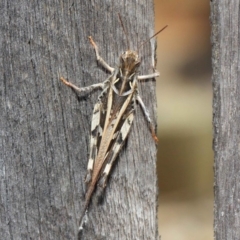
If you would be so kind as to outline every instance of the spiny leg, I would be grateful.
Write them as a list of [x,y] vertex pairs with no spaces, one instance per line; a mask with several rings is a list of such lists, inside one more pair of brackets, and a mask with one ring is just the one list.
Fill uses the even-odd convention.
[[114,68],[113,68],[106,63],[105,61],[99,54],[98,48],[96,44],[93,40],[91,36],[89,36],[89,40],[92,45],[93,45],[95,52],[97,60],[105,69],[112,73],[114,70]]
[[[90,154],[88,163],[87,168],[87,173],[85,179],[85,183],[88,185],[87,188],[88,189],[85,196],[86,198],[84,209],[80,217],[79,230],[79,235],[83,229],[84,224],[87,220],[87,213],[88,205],[90,201],[89,197],[88,199],[89,187],[92,192],[90,183],[92,180],[92,173],[94,164],[97,154],[97,145],[101,132],[100,122],[101,116],[101,102],[97,102],[94,107],[91,125],[91,129],[90,146]],[[90,193],[90,197],[91,196],[92,193]]]
[[68,81],[62,77],[60,77],[60,80],[66,85],[70,87],[79,92],[82,92],[91,91],[97,88],[102,88],[103,90],[104,86],[104,81],[103,83],[99,83],[91,85],[86,87],[80,88]]
[[144,115],[146,118],[148,122],[152,135],[152,136],[156,143],[157,141],[158,143],[158,139],[155,133],[154,127],[152,123],[152,121],[150,117],[150,115],[147,109],[140,96],[138,94],[137,96],[137,100],[139,104],[140,104],[143,111]]
[[100,125],[101,107],[101,103],[99,102],[95,104],[93,112],[91,127],[90,147],[90,154],[88,163],[87,168],[87,172],[85,180],[86,185],[87,184],[89,184],[92,178],[92,172],[94,164],[95,159],[97,155],[97,141],[100,133],[101,133]]
[[134,118],[134,114],[132,111],[127,117],[124,122],[122,126],[117,135],[111,150],[110,150],[106,159],[107,163],[105,166],[101,176],[98,183],[98,187],[96,195],[98,196],[98,197],[102,195],[102,192],[106,185],[107,179],[111,170],[112,166],[118,155],[127,137],[131,127]]

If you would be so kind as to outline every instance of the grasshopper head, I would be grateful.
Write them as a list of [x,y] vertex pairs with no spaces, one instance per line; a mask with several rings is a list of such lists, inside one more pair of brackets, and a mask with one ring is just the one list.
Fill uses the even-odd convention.
[[130,90],[130,86],[129,83],[133,81],[136,74],[136,72],[140,64],[140,60],[136,51],[126,50],[120,57],[120,64],[119,68],[120,70],[120,74],[119,78],[120,80],[117,84],[120,91],[119,90],[119,95],[121,96],[125,93],[126,93]]
[[128,77],[129,76],[136,72],[136,71],[140,64],[140,60],[138,55],[137,52],[129,50],[127,50],[122,54],[120,58],[120,62],[121,66],[120,67],[124,75],[125,73]]

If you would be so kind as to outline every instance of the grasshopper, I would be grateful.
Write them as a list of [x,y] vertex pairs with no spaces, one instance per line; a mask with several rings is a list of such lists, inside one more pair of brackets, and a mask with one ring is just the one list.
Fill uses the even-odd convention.
[[[85,196],[85,201],[79,223],[79,231],[81,231],[85,222],[84,218],[87,212],[93,194],[96,188],[100,189],[100,193],[106,187],[106,183],[113,164],[117,157],[130,131],[134,118],[136,103],[139,102],[149,126],[153,138],[157,143],[157,139],[152,121],[148,112],[138,92],[138,81],[155,78],[159,76],[159,73],[155,71],[154,73],[146,75],[139,76],[137,71],[141,62],[139,57],[136,51],[128,50],[121,54],[119,66],[113,69],[100,55],[96,44],[90,35],[89,40],[95,51],[97,62],[112,74],[103,82],[91,85],[87,87],[80,88],[68,81],[62,77],[60,79],[64,84],[79,92],[87,92],[98,88],[102,89],[102,91],[98,98],[98,100],[94,107],[91,124],[90,153],[85,181],[87,188]],[[166,26],[151,37],[148,41],[167,27]],[[119,17],[124,31],[125,31],[120,17]]]

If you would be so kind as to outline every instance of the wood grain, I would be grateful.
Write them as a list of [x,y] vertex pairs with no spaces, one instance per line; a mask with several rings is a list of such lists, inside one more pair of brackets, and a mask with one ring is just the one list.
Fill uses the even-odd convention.
[[[93,106],[97,99],[99,91],[86,95],[77,94],[59,81],[59,76],[64,76],[78,86],[86,86],[104,80],[108,75],[97,64],[93,49],[88,40],[90,34],[97,43],[101,54],[112,67],[117,66],[121,52],[127,49],[126,39],[117,17],[117,12],[121,14],[130,39],[130,47],[136,50],[138,44],[154,34],[154,23],[153,2],[145,0],[137,1],[93,1],[25,1],[10,0],[0,2],[1,50],[0,60],[1,112],[1,148],[0,169],[1,193],[0,230],[2,239],[77,239],[78,220],[84,201],[84,179],[88,158],[90,125]],[[156,165],[156,147],[139,106],[135,122],[125,147],[120,155],[104,195],[102,203],[92,203],[89,212],[89,221],[81,239],[158,239],[157,222],[157,188]],[[154,80],[141,83],[140,94],[154,119],[156,105],[155,84]],[[144,74],[152,72],[154,50],[154,40],[141,49],[142,63],[139,73]]]
[[214,224],[215,240],[231,240],[240,239],[240,230],[239,226],[240,222],[240,184],[240,161],[240,127],[239,123],[240,115],[240,110],[239,106],[240,100],[239,61],[239,48],[240,44],[239,33],[239,1],[231,1],[225,0],[217,1],[211,1],[212,44],[213,84],[214,99],[213,100],[213,116],[214,138],[213,149],[214,147],[215,161],[214,167],[215,173],[215,186],[214,190],[215,198]]

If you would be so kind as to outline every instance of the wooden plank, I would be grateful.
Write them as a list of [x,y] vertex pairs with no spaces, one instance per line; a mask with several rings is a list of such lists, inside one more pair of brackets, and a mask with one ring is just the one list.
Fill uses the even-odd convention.
[[211,2],[212,41],[213,49],[212,48],[213,78],[213,90],[214,94],[213,105],[213,116],[214,138],[213,149],[214,147],[215,161],[214,167],[215,173],[215,186],[214,190],[215,196],[214,226],[215,240],[231,240],[240,239],[240,200],[240,160],[240,123],[240,93],[239,70],[239,48],[240,44],[239,33],[239,1],[233,1],[225,0],[217,1],[215,0]]
[[[98,44],[101,55],[114,67],[118,64],[120,53],[127,48],[126,40],[116,14],[121,13],[130,38],[130,47],[136,50],[137,44],[154,34],[153,2],[145,0],[120,2],[112,1],[97,2],[93,1],[22,1],[12,0],[1,3],[1,33],[0,37],[1,49],[0,61],[1,111],[1,153],[0,166],[1,196],[0,227],[2,239],[76,239],[79,219],[84,200],[84,179],[88,157],[90,125],[93,106],[97,99],[98,91],[88,95],[79,95],[59,82],[59,75],[66,77],[79,86],[85,86],[105,80],[107,74],[97,64],[92,46],[87,42],[90,34]],[[105,192],[102,204],[92,203],[89,212],[89,220],[84,233],[84,239],[158,239],[157,222],[157,188],[156,165],[156,148],[141,110],[137,110],[136,119],[128,141],[119,158]],[[150,110],[151,116],[155,115],[156,101],[154,80],[141,83],[140,92],[146,105]],[[142,57],[141,74],[152,72],[154,52],[154,40],[139,51]]]

